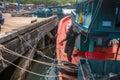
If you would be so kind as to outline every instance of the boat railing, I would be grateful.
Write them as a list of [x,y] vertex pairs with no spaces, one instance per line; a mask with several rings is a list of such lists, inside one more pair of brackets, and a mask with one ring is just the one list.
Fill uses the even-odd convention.
[[71,18],[73,22],[76,26],[77,28],[85,31],[86,32],[87,32],[87,28],[83,25],[79,23],[79,14],[76,14],[75,11],[72,11],[71,14]]

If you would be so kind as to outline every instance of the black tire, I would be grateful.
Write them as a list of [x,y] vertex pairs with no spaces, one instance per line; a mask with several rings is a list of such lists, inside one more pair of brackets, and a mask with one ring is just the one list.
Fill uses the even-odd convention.
[[[59,67],[59,71],[65,74],[70,75],[70,76],[77,76],[78,75],[78,66],[77,65],[70,62],[67,62],[67,61],[60,61],[60,65],[62,65],[61,67]],[[64,67],[63,67],[64,66]]]

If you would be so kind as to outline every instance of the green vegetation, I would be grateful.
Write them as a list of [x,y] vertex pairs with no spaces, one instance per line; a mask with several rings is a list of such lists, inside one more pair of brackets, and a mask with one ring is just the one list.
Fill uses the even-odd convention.
[[[75,3],[75,0],[20,0],[21,3],[34,4],[41,4],[54,5],[62,4],[69,3]],[[19,0],[8,0],[6,1],[13,2],[17,2]]]

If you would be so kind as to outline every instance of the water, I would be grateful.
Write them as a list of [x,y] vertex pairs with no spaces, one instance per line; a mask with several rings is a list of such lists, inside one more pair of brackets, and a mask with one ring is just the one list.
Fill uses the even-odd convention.
[[[57,68],[55,68],[41,64],[36,63],[32,63],[31,71],[41,74],[45,75],[49,75],[53,76],[57,75]],[[27,74],[24,80],[58,80],[58,78],[52,78],[42,77],[31,74],[27,73]],[[53,63],[54,62],[50,60],[39,56],[37,56],[36,59],[41,61]],[[46,55],[50,56],[52,55],[48,53],[49,52],[51,51],[47,51],[47,53]]]

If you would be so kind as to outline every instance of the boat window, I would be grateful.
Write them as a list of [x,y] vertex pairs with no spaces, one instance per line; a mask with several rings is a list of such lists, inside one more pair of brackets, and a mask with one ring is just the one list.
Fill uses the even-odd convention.
[[120,3],[119,3],[116,8],[116,27],[120,27]]

